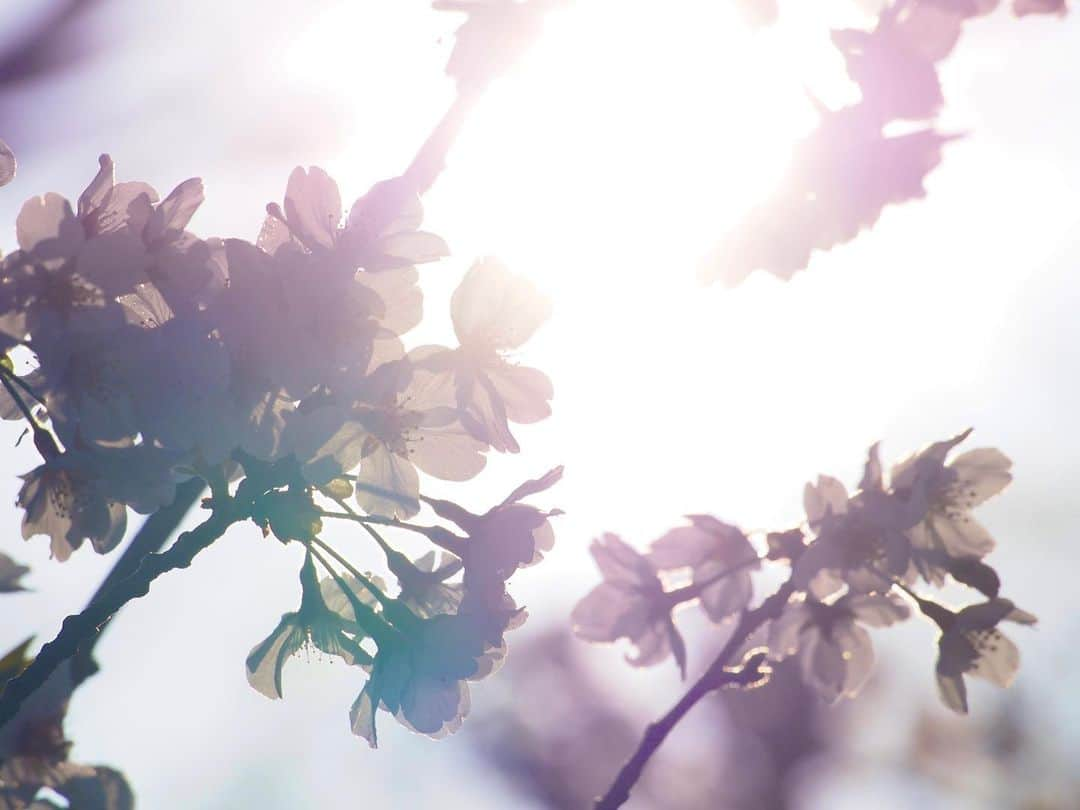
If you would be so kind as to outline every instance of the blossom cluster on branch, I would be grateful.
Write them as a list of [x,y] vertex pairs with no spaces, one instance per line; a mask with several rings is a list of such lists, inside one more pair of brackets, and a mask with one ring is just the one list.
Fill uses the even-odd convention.
[[[294,170],[281,204],[272,203],[257,241],[198,238],[186,227],[204,197],[201,180],[187,180],[162,199],[145,183],[114,181],[112,159],[102,156],[98,173],[73,205],[55,193],[26,202],[15,223],[19,247],[0,264],[0,348],[32,357],[21,372],[7,353],[0,369],[0,414],[27,422],[43,462],[22,477],[23,536],[46,535],[57,560],[65,560],[86,542],[104,555],[123,539],[129,510],[150,514],[171,504],[179,482],[201,476],[210,485],[216,524],[204,524],[179,566],[237,521],[250,519],[283,542],[300,542],[308,548],[300,575],[302,602],[248,658],[248,679],[262,693],[279,698],[283,663],[301,648],[314,647],[366,670],[369,676],[352,712],[352,730],[376,744],[375,711],[381,707],[418,732],[437,736],[455,730],[469,707],[466,681],[490,675],[505,653],[504,634],[525,619],[505,587],[517,568],[536,562],[554,541],[547,512],[521,502],[558,481],[560,468],[520,486],[502,502],[481,514],[422,493],[420,472],[451,483],[470,480],[483,469],[487,451],[518,452],[511,425],[535,422],[549,415],[552,386],[543,372],[518,364],[512,356],[545,320],[550,306],[531,284],[489,257],[473,264],[452,296],[451,313],[458,345],[405,347],[402,337],[422,321],[418,265],[435,263],[449,253],[444,240],[421,229],[422,205],[406,177],[378,183],[344,214],[337,185],[320,168]],[[381,550],[398,591],[356,570],[343,553],[318,537],[325,519],[348,520]],[[414,561],[395,549],[379,532],[386,527],[411,531],[436,549]],[[0,584],[13,591],[24,569],[3,556]],[[409,524],[425,505],[437,523]]]
[[[1000,595],[1000,576],[984,559],[996,544],[971,511],[1011,482],[1011,461],[997,449],[979,448],[949,457],[971,431],[934,443],[895,464],[886,477],[876,444],[870,449],[858,490],[851,494],[839,480],[823,475],[804,489],[805,523],[754,538],[739,528],[709,515],[689,515],[689,524],[669,530],[643,554],[614,534],[603,535],[591,548],[603,579],[573,610],[576,635],[591,642],[629,641],[637,652],[626,660],[634,666],[654,665],[672,656],[685,678],[688,653],[674,617],[677,608],[697,603],[710,620],[728,628],[724,649],[677,707],[648,733],[618,783],[626,793],[665,734],[703,694],[725,685],[758,685],[768,677],[768,662],[796,657],[805,683],[829,703],[855,696],[871,674],[875,655],[867,628],[882,628],[907,619],[915,610],[932,622],[939,631],[936,677],[941,698],[950,709],[966,714],[968,707],[965,676],[978,676],[1004,688],[1012,683],[1019,668],[1019,649],[999,628],[1004,621],[1032,625],[1037,619]],[[926,593],[926,586],[939,587],[956,582],[980,594],[982,600],[960,608],[949,607]],[[787,571],[778,589],[754,607],[754,573],[765,567]],[[618,806],[626,795],[612,793],[598,807]]]
[[[945,102],[937,65],[954,50],[966,22],[996,10],[1000,0],[887,0],[873,30],[849,29],[833,31],[832,40],[861,96],[856,103],[832,110],[811,96],[819,118],[818,126],[794,147],[785,176],[776,190],[721,239],[702,269],[702,280],[736,285],[757,269],[786,280],[807,267],[814,251],[826,251],[851,240],[875,224],[887,206],[925,197],[924,179],[942,160],[942,147],[958,136],[938,131],[933,124]],[[1013,0],[1010,7],[1016,16],[1066,13],[1066,0]],[[768,24],[777,16],[775,0],[739,0],[753,18]]]

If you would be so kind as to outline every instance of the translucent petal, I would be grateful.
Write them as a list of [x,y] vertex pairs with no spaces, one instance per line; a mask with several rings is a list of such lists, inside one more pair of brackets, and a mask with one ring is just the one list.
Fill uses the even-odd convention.
[[283,615],[277,626],[269,636],[253,648],[246,659],[247,680],[255,690],[272,699],[282,698],[281,673],[285,661],[300,648],[303,642],[303,636],[296,623],[297,613],[288,613]]
[[487,376],[502,402],[506,415],[509,420],[519,424],[531,424],[547,418],[551,413],[550,401],[554,395],[553,386],[549,378],[542,371],[529,367],[502,362],[498,366],[487,368]]
[[327,248],[333,247],[337,228],[342,216],[341,198],[336,183],[320,167],[312,167],[307,171],[297,166],[290,175],[285,196],[285,212],[291,229],[311,247],[317,245]]
[[16,219],[16,234],[19,247],[25,251],[34,251],[44,258],[67,258],[77,254],[85,239],[83,228],[75,217],[67,200],[60,195],[50,192],[43,196],[34,197],[26,201]]
[[180,232],[184,231],[195,212],[205,199],[203,184],[201,178],[191,178],[181,183],[163,200],[156,207],[146,227],[144,236],[148,242],[152,242],[166,235],[168,231]]
[[804,506],[808,520],[812,524],[818,523],[829,514],[836,515],[842,514],[847,511],[848,494],[843,484],[838,480],[830,476],[820,475],[816,485],[808,483],[804,489]]
[[1011,460],[998,450],[993,448],[979,448],[962,454],[952,461],[949,466],[956,474],[957,478],[952,488],[952,493],[957,505],[967,509],[973,508],[1003,490],[1012,480],[1010,469],[1012,464]]
[[539,293],[531,282],[525,278],[511,274],[503,264],[491,257],[474,263],[452,296],[451,312],[455,333],[462,345],[498,350],[517,348],[525,342],[550,315],[550,302]]
[[419,479],[415,468],[409,460],[391,452],[382,442],[376,442],[373,451],[364,457],[357,472],[356,499],[361,508],[370,514],[407,519],[419,512]]
[[973,667],[969,670],[970,674],[981,677],[1002,688],[1010,686],[1018,673],[1020,664],[1020,654],[1016,645],[999,631],[995,629],[981,636],[976,647],[978,654]]

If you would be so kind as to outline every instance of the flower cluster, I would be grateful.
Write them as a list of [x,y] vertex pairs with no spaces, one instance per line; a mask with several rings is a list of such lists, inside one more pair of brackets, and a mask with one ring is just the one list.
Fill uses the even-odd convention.
[[[19,248],[0,263],[0,416],[27,421],[43,463],[26,473],[18,497],[25,538],[47,535],[54,558],[64,561],[86,541],[100,554],[114,549],[125,535],[128,510],[151,514],[173,502],[179,483],[200,477],[212,486],[209,506],[232,522],[249,518],[280,540],[307,545],[301,603],[247,659],[251,685],[267,695],[280,696],[282,663],[300,648],[314,647],[370,673],[353,713],[353,729],[375,744],[374,710],[382,706],[415,730],[434,735],[454,730],[469,706],[465,680],[484,677],[505,653],[504,633],[525,618],[505,589],[509,576],[551,547],[550,513],[520,502],[557,482],[561,469],[519,487],[507,500],[481,515],[422,493],[420,472],[452,483],[467,481],[484,469],[487,451],[518,452],[511,425],[535,422],[550,414],[551,384],[543,372],[517,364],[512,356],[546,319],[550,306],[532,285],[489,257],[474,264],[452,296],[451,312],[458,345],[406,347],[403,338],[423,316],[418,266],[437,262],[450,252],[441,238],[423,230],[421,201],[405,177],[378,183],[345,213],[336,183],[319,168],[293,170],[281,204],[271,203],[257,241],[200,238],[187,229],[204,196],[200,179],[187,180],[162,199],[144,182],[115,182],[112,160],[103,155],[98,172],[74,205],[55,193],[25,203],[15,223]],[[328,516],[352,521],[379,545],[400,592],[391,597],[380,579],[363,575],[318,536]],[[413,531],[440,549],[414,561],[394,549],[377,529],[387,526]],[[0,590],[16,590],[23,568],[0,556]],[[455,527],[404,523],[426,508]]]
[[[724,667],[735,653],[766,650],[771,661],[797,655],[805,682],[829,702],[855,695],[871,673],[875,653],[866,627],[882,628],[907,619],[914,607],[940,629],[937,679],[943,703],[960,713],[968,711],[964,675],[981,676],[1002,687],[1010,685],[1019,668],[1018,648],[997,628],[1003,620],[1032,625],[1036,618],[999,595],[999,575],[983,560],[996,544],[971,511],[1011,482],[1011,461],[996,449],[979,448],[949,457],[971,430],[931,445],[893,466],[887,477],[876,445],[871,447],[858,490],[851,494],[838,479],[823,475],[804,489],[805,523],[793,529],[765,534],[760,553],[740,529],[707,516],[690,516],[691,525],[673,529],[642,554],[613,535],[605,535],[592,549],[604,581],[583,598],[573,613],[575,632],[585,640],[603,642],[629,639],[639,650],[632,665],[652,665],[673,654],[685,675],[687,650],[672,618],[675,607],[696,602],[715,623],[739,616],[732,643],[715,666]],[[975,589],[985,600],[954,611],[920,592],[920,585],[942,587],[949,580]],[[752,610],[752,572],[769,563],[790,568],[784,585]]]
[[[887,206],[925,197],[924,179],[942,160],[942,146],[957,137],[939,132],[934,125],[944,101],[937,65],[956,47],[966,21],[992,12],[999,0],[887,0],[873,30],[849,29],[833,31],[832,40],[862,98],[855,104],[832,110],[815,100],[819,121],[817,128],[795,146],[783,182],[765,202],[751,210],[734,230],[725,235],[703,268],[702,279],[736,285],[758,268],[785,280],[808,265],[813,251],[826,251],[848,241],[875,224]],[[1014,15],[1065,14],[1066,0],[1012,0]],[[775,1],[739,0],[750,19],[766,24],[777,17]]]

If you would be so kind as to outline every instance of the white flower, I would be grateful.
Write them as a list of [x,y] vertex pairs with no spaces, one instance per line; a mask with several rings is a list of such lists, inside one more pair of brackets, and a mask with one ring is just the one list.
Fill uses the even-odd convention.
[[269,253],[276,254],[284,248],[288,251],[331,252],[351,268],[361,267],[373,271],[403,268],[440,259],[449,253],[444,241],[437,236],[419,230],[423,214],[419,198],[408,184],[399,179],[378,183],[353,205],[346,224],[341,227],[342,203],[337,185],[321,168],[313,167],[306,171],[298,166],[290,175],[285,196],[284,212],[272,205],[257,241],[258,246]]
[[452,296],[451,313],[460,348],[452,351],[438,347],[424,347],[413,352],[417,363],[440,373],[452,375],[462,421],[472,434],[500,452],[516,452],[520,449],[507,423],[531,424],[548,417],[553,390],[550,380],[539,370],[509,362],[506,353],[521,347],[550,316],[550,302],[540,294],[529,280],[511,273],[497,260],[488,257],[474,264]]
[[700,599],[702,607],[711,620],[718,622],[744,609],[752,596],[751,571],[760,567],[756,553],[745,534],[738,528],[707,515],[689,515],[691,525],[672,529],[652,544],[649,557],[654,566],[661,570],[692,568],[692,585],[700,588]]
[[427,619],[417,619],[415,625],[379,643],[379,649],[368,681],[351,709],[350,718],[353,733],[365,738],[373,748],[377,745],[375,710],[380,707],[396,716],[399,722],[412,730],[438,739],[457,730],[471,707],[467,681],[484,677],[493,670],[491,659],[500,657],[503,650],[491,648],[485,641],[478,625],[469,616],[440,614]]
[[816,538],[794,564],[795,585],[800,590],[809,589],[819,599],[838,590],[843,583],[861,593],[886,592],[892,587],[893,578],[908,577],[911,557],[911,542],[906,533],[923,518],[926,512],[926,498],[921,486],[900,493],[885,489],[877,443],[870,448],[859,491],[849,497],[843,483],[828,476],[819,476],[817,484],[807,484],[803,495],[809,527],[816,533]]
[[589,592],[574,608],[571,617],[575,634],[585,640],[595,642],[613,642],[624,637],[637,647],[637,655],[626,659],[631,665],[639,667],[655,665],[672,653],[685,677],[686,657],[685,645],[672,620],[671,609],[653,563],[615,535],[608,533],[595,541],[590,549],[603,577],[603,581]]
[[804,681],[830,703],[855,695],[868,678],[874,664],[874,652],[869,634],[858,622],[876,627],[884,627],[909,617],[909,609],[898,597],[891,595],[849,593],[830,604],[811,599],[789,604],[779,618],[770,623],[768,641],[771,657],[776,661],[797,653]]
[[452,406],[452,393],[438,376],[422,370],[411,371],[407,363],[377,370],[372,376],[373,384],[369,404],[359,404],[352,416],[366,430],[356,482],[356,500],[365,511],[389,517],[409,518],[419,511],[419,482],[416,467],[441,480],[462,481],[472,479],[485,465],[484,446],[462,427]]
[[[301,605],[298,611],[284,614],[273,632],[250,652],[246,660],[247,679],[253,688],[272,699],[282,698],[281,675],[285,662],[301,649],[314,649],[331,656],[340,657],[350,665],[370,660],[359,646],[359,639],[363,634],[351,603],[341,591],[340,586],[331,578],[318,583],[313,561],[310,555],[305,559],[300,575],[302,591]],[[360,598],[366,603],[371,601]]]
[[24,482],[18,494],[18,505],[26,510],[22,525],[22,534],[25,540],[41,533],[50,537],[52,555],[63,563],[87,538],[100,555],[109,552],[121,541],[126,528],[127,511],[123,503],[109,498],[102,492],[102,483],[90,465],[88,454],[75,452],[58,455],[22,477]]
[[[1011,461],[997,449],[981,448],[963,453],[946,464],[946,458],[950,451],[970,434],[968,430],[948,440],[935,443],[898,464],[892,470],[892,486],[898,491],[909,491],[922,488],[929,507],[925,518],[910,530],[909,536],[915,549],[942,553],[954,558],[982,558],[995,547],[994,541],[985,528],[969,513],[972,509],[1005,488],[1011,480]],[[933,584],[940,585],[944,579],[944,571],[932,565],[919,565],[918,556],[916,562],[924,576]]]
[[964,673],[981,677],[1002,688],[1010,686],[1019,670],[1020,655],[1016,645],[996,628],[1004,619],[1029,626],[1037,622],[1036,616],[1019,609],[1008,599],[996,598],[980,604],[969,606],[956,613],[934,603],[924,602],[920,604],[924,612],[936,621],[943,631],[939,639],[939,656],[936,669],[940,696],[945,704],[956,712],[964,713],[968,711],[966,687],[963,678]]

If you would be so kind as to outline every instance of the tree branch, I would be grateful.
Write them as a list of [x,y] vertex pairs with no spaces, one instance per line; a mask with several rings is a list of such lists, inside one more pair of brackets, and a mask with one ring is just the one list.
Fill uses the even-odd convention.
[[[123,553],[101,583],[87,604],[87,608],[103,598],[117,583],[133,574],[148,555],[159,551],[206,490],[206,483],[198,477],[178,485],[174,500],[171,504],[148,516]],[[96,633],[79,646],[72,660],[72,673],[76,686],[97,672],[98,667],[92,656],[94,647],[112,617],[108,617],[98,628]]]
[[641,776],[646,765],[670,733],[688,712],[707,694],[725,685],[743,682],[743,675],[725,669],[731,657],[753,632],[766,621],[778,617],[795,589],[790,579],[757,607],[743,613],[732,635],[703,675],[664,716],[647,727],[638,747],[623,766],[605,794],[596,800],[593,810],[613,810],[621,806],[630,797],[630,792]]
[[0,694],[0,729],[14,717],[23,701],[47,680],[55,668],[74,654],[80,645],[93,639],[113,615],[130,601],[148,593],[152,582],[166,572],[189,566],[196,555],[217,540],[234,523],[245,518],[245,512],[235,500],[215,503],[210,517],[193,530],[183,533],[166,552],[148,554],[131,575],[115,583],[109,590],[93,600],[81,613],[66,617],[57,636],[43,647],[25,670],[9,682]]
[[445,167],[448,154],[456,140],[470,111],[479,95],[477,91],[467,88],[460,89],[453,103],[419,149],[403,175],[410,183],[417,195],[422,196],[431,188]]

